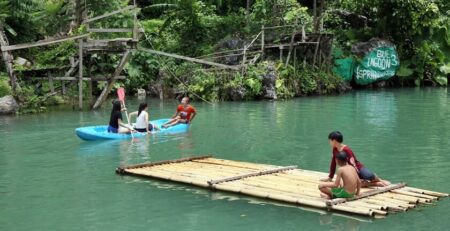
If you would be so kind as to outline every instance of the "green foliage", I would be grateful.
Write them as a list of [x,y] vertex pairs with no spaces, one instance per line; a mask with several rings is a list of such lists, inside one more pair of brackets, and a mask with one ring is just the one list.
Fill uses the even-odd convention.
[[328,14],[326,19],[328,24],[336,27],[333,31],[343,47],[349,49],[354,42],[365,41],[370,38],[377,37],[389,40],[396,44],[401,62],[407,62],[409,65],[402,65],[398,73],[401,81],[414,81],[416,85],[421,85],[422,81],[426,79],[441,85],[445,84],[438,69],[450,60],[450,19],[448,15],[449,8],[448,1],[444,0],[418,0],[414,1],[404,0],[393,1],[375,0],[343,0],[338,3],[332,4],[331,8],[336,8],[345,10],[355,14],[364,16],[368,18],[368,23],[366,28],[351,28],[348,23],[341,18]]
[[302,7],[297,1],[293,0],[276,0],[272,1],[262,0],[256,0],[252,8],[251,18],[253,23],[257,24],[259,29],[263,25],[271,25],[290,24],[294,23],[296,18],[299,18],[298,25],[309,25],[312,21],[312,17],[308,13],[306,7]]
[[45,98],[42,96],[35,95],[35,91],[32,87],[28,86],[23,86],[20,91],[16,91],[15,98],[18,99],[20,107],[18,113],[21,114],[37,113],[46,111],[45,102]]
[[442,73],[448,75],[446,74],[450,74],[450,62],[446,64],[441,66],[439,69]]
[[129,63],[125,68],[125,70],[129,77],[125,80],[125,84],[126,88],[134,90],[141,87],[146,85],[152,81],[156,79],[160,65],[157,59],[155,56],[145,52],[138,51],[134,52],[133,56]]
[[3,25],[4,22],[7,17],[8,17],[9,13],[9,1],[7,0],[0,0],[0,25]]
[[331,94],[340,92],[340,88],[341,90],[345,84],[343,79],[331,73],[325,71],[313,69],[309,67],[296,70],[290,65],[286,66],[280,62],[277,66],[278,77],[276,81],[276,90],[278,98],[291,98],[295,96],[307,95],[324,94]]
[[69,64],[69,59],[77,54],[77,49],[74,41],[66,41],[56,45],[56,46],[50,49],[42,50],[35,58],[35,65],[34,67],[38,68],[51,67],[60,66],[64,66]]
[[247,98],[254,98],[261,95],[262,87],[262,80],[267,68],[267,64],[268,63],[264,62],[254,66],[248,66],[247,72],[243,79],[243,83],[245,88],[248,90],[247,93]]
[[8,80],[9,80],[5,73],[0,73],[0,97],[1,97],[12,94],[11,93],[11,87],[9,85]]
[[65,103],[65,101],[62,97],[57,95],[52,95],[54,96],[47,97],[44,103],[44,105],[49,106],[53,106],[60,105]]
[[217,80],[213,73],[203,71],[203,70],[199,69],[194,72],[189,81],[189,84],[187,88],[188,92],[193,93],[196,95],[198,95],[204,99],[214,102],[219,100],[219,87],[216,81]]

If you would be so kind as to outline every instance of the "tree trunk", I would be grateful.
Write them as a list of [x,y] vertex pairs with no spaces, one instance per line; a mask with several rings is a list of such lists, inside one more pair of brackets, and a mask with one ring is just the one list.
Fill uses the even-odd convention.
[[[10,83],[12,90],[13,93],[16,93],[17,90],[20,90],[20,86],[17,82],[17,78],[14,72],[13,67],[13,59],[14,59],[12,54],[11,51],[3,51],[2,53],[2,57],[5,63],[5,65],[8,75],[10,79]],[[0,25],[0,47],[7,46],[9,45],[9,43],[5,33],[2,25]]]
[[314,13],[313,31],[315,32],[319,32],[322,29],[321,26],[323,18],[323,12],[326,6],[326,2],[325,0],[321,0],[319,1],[319,5],[317,8],[317,4],[316,0],[315,0],[314,7],[315,8]]
[[70,32],[76,28],[78,28],[81,24],[83,20],[84,10],[85,12],[85,7],[82,0],[69,0],[70,7],[72,10],[72,20],[70,24],[69,32]]
[[246,20],[247,26],[249,25],[250,21],[250,1],[252,0],[247,0],[246,3]]

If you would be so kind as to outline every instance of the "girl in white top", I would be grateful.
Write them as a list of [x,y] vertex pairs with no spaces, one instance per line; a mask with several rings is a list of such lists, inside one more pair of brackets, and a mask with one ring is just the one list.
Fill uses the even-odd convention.
[[149,123],[149,116],[147,111],[146,111],[148,107],[147,104],[148,103],[141,103],[139,106],[139,110],[131,113],[129,113],[129,115],[130,121],[132,116],[137,116],[135,126],[135,130],[139,132],[145,132],[150,133],[154,128],[157,129],[153,125]]

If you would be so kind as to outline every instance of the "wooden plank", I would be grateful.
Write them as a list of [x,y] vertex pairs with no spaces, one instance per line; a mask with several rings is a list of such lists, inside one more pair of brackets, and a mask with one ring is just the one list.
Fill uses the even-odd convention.
[[79,70],[78,68],[79,76],[78,84],[79,92],[78,90],[79,98],[79,109],[82,110],[83,106],[83,84],[82,80],[83,76],[83,41],[81,38],[79,41]]
[[321,35],[319,35],[315,49],[314,55],[313,58],[313,66],[315,66],[317,57],[317,51],[318,53],[321,37]]
[[238,70],[239,70],[239,67],[235,66],[226,65],[208,61],[179,55],[167,53],[166,52],[158,51],[150,49],[139,47],[138,50],[144,51],[150,53],[165,56],[180,59],[189,61],[208,65],[221,67],[229,69]]
[[0,24],[0,48],[2,51],[2,58],[5,64],[5,67],[9,77],[12,90],[13,93],[16,93],[17,90],[20,90],[20,86],[18,82],[17,81],[17,77],[14,71],[13,64],[14,57],[13,56],[11,52],[7,52],[3,50],[3,49],[9,45],[9,42],[5,33],[4,32],[3,25]]
[[296,25],[284,25],[280,26],[275,26],[269,27],[265,27],[265,29],[271,29],[284,28],[289,27],[293,27]]
[[241,175],[227,178],[216,180],[212,180],[208,181],[208,184],[211,186],[225,182],[233,181],[238,180],[245,178],[256,176],[267,175],[267,174],[278,173],[278,172],[290,170],[295,169],[298,167],[296,166],[286,166],[288,167],[284,167],[266,170],[258,171],[258,172]]
[[[90,108],[92,106],[93,98],[93,81],[92,79],[88,81],[88,94]],[[87,72],[88,76],[91,76],[92,74],[91,69],[92,71],[92,58],[89,54],[87,62]]]
[[52,93],[56,92],[55,91],[53,82],[53,78],[50,72],[48,72],[48,76],[50,91]]
[[99,20],[119,13],[129,10],[133,9],[136,7],[133,5],[131,5],[124,8],[111,12],[98,16],[84,20],[82,23],[84,24]]
[[295,23],[295,27],[294,25],[291,37],[291,41],[290,42],[288,55],[287,57],[285,66],[287,66],[290,60],[290,57],[291,55],[294,42],[294,38],[296,33],[295,34],[297,27],[296,27],[298,22],[298,18],[297,16]]
[[123,69],[125,65],[131,57],[132,52],[131,51],[129,48],[124,54],[119,64],[110,80],[108,80],[107,84],[100,95],[97,100],[93,106],[93,109],[95,109],[99,108],[104,101],[105,101],[115,82],[115,77],[116,77],[120,74]]
[[197,59],[201,59],[216,55],[221,54],[231,53],[234,52],[238,51],[242,51],[245,49],[235,49],[233,50],[228,50],[219,52],[211,53],[206,55],[195,57]]
[[34,47],[43,46],[58,43],[71,40],[80,39],[90,36],[89,32],[88,34],[86,34],[74,36],[67,37],[56,39],[47,40],[30,43],[16,44],[18,45],[2,46],[1,49],[3,51],[8,51],[22,49]]
[[129,32],[133,32],[133,29],[125,28],[91,28],[87,29],[88,32],[97,33],[120,33]]
[[[110,77],[104,76],[95,76],[91,77],[87,76],[85,76],[81,78],[84,81],[106,81],[110,79]],[[66,76],[62,77],[52,77],[53,80],[58,81],[74,81],[79,80],[79,77],[75,77]],[[126,79],[126,76],[122,76],[116,76],[115,79],[117,80],[121,80]],[[37,76],[39,77],[32,77],[34,78],[45,79],[49,79],[49,77],[43,77]]]
[[126,170],[129,169],[140,168],[145,167],[149,167],[159,165],[167,164],[178,163],[195,160],[210,158],[213,156],[209,155],[206,155],[204,156],[199,156],[186,158],[182,158],[173,160],[166,160],[162,161],[145,163],[141,164],[132,165],[119,167],[116,169],[116,173],[121,174],[126,174]]
[[[286,47],[289,47],[290,44],[268,44],[270,45],[266,45],[265,48],[278,48],[282,47],[282,49]],[[319,43],[317,42],[295,42],[294,45],[297,46],[304,44],[313,44],[315,45]]]
[[331,206],[349,201],[357,200],[363,198],[375,195],[385,192],[400,188],[405,187],[406,185],[406,183],[397,183],[399,184],[394,184],[384,187],[379,188],[374,190],[372,190],[362,193],[358,196],[356,196],[352,198],[340,198],[329,200],[325,203],[329,206]]
[[66,72],[64,76],[67,77],[68,77],[73,74],[75,70],[79,63],[79,60],[77,60],[77,61],[73,63],[70,69]]
[[265,41],[265,28],[263,24],[261,31],[261,58],[263,61],[264,57],[264,53]]

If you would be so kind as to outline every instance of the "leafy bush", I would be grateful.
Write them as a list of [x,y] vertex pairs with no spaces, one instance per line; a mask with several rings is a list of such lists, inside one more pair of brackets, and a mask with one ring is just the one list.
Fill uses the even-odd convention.
[[52,95],[54,96],[47,97],[45,100],[44,104],[47,106],[53,106],[60,105],[65,103],[65,101],[62,97],[57,95]]
[[46,111],[45,103],[45,99],[43,96],[39,96],[34,94],[34,89],[31,87],[27,86],[23,86],[20,91],[16,91],[16,99],[18,99],[20,107],[18,113],[21,114],[35,113],[42,112]]
[[2,73],[0,73],[0,97],[1,97],[12,94],[11,93],[11,87],[9,85],[8,79],[7,77],[2,75]]
[[[353,20],[345,20],[341,17],[337,17],[334,15],[327,14],[325,24],[331,26],[336,37],[341,46],[349,50],[351,45],[355,42],[366,41],[371,38],[377,37],[386,39],[396,44],[400,60],[402,64],[398,73],[397,72],[401,84],[407,83],[418,85],[423,85],[424,81],[431,82],[435,85],[447,85],[446,76],[438,69],[450,60],[450,19],[448,15],[450,8],[447,0],[417,0],[413,1],[405,0],[392,1],[374,0],[343,0],[338,3],[332,3],[329,8],[343,10],[353,16]],[[358,18],[361,19],[361,15],[367,19],[364,26],[360,28],[352,28],[351,22]]]

